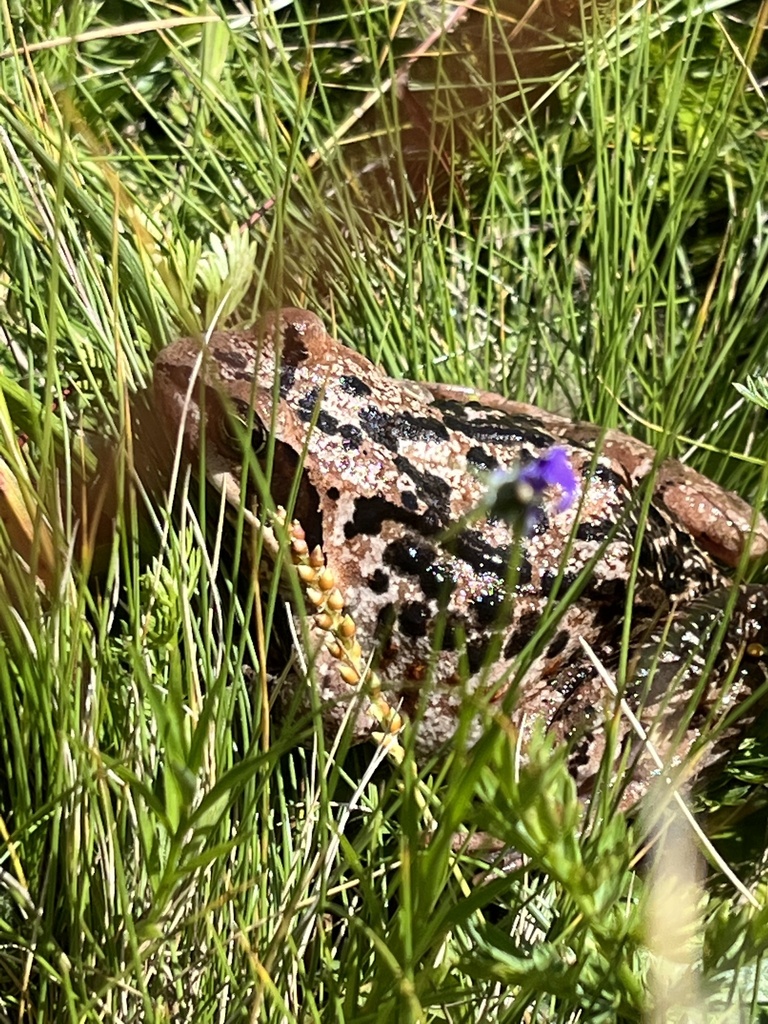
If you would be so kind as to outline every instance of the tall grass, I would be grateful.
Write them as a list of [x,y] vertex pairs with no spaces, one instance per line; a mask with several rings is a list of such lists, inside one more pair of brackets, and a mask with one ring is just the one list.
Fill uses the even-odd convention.
[[[398,771],[371,749],[333,749],[316,723],[296,716],[267,727],[265,682],[250,670],[259,661],[243,534],[225,534],[219,506],[180,470],[172,502],[137,481],[133,464],[147,457],[135,395],[150,379],[152,357],[176,335],[246,321],[279,304],[305,305],[392,373],[493,388],[568,414],[626,428],[760,503],[766,490],[763,413],[730,385],[762,373],[768,352],[768,260],[765,59],[760,47],[767,8],[681,1],[602,13],[568,29],[567,47],[543,32],[548,60],[543,88],[441,35],[421,54],[420,43],[451,10],[396,3],[269,6],[0,2],[0,210],[1,454],[7,466],[0,646],[0,1015],[9,1020],[400,1021],[715,1019],[758,1019],[768,999],[761,962],[768,933],[759,836],[741,866],[760,906],[746,905],[728,886],[693,883],[649,934],[647,908],[665,883],[645,879],[642,823],[584,814],[561,752],[540,736],[519,765],[506,737],[489,733],[470,759],[458,753],[414,779],[410,756]],[[459,825],[488,831],[529,858],[527,865],[492,874],[451,842]],[[432,106],[445,114],[426,153],[434,188],[417,184],[407,118]],[[413,108],[397,102],[399,68],[409,52]],[[757,750],[742,751],[740,787],[761,775]],[[422,835],[423,800],[440,825],[428,845]],[[95,462],[111,465],[104,494],[95,479]],[[734,856],[747,840],[734,825]]]

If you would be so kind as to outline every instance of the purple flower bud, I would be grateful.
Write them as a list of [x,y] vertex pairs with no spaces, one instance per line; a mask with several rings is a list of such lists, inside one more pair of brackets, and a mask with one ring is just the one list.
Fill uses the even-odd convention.
[[562,492],[556,511],[564,511],[573,504],[578,490],[578,480],[570,463],[565,448],[553,447],[544,455],[535,459],[519,471],[518,476],[519,480],[530,485],[536,495],[540,495],[546,488],[555,486],[560,488]]
[[551,487],[559,488],[561,493],[555,510],[560,513],[572,505],[578,494],[579,481],[570,463],[565,448],[553,447],[542,456],[534,459],[524,467],[510,471],[498,470],[491,475],[485,504],[489,515],[503,519],[511,524],[518,524],[527,536],[537,532],[536,527],[541,515],[540,509],[542,494]]

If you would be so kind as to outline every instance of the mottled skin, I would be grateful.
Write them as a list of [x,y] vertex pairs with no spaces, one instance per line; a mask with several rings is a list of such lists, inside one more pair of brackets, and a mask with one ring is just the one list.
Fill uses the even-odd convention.
[[[634,547],[640,548],[633,598],[627,695],[648,724],[658,716],[657,741],[674,740],[676,755],[685,755],[722,693],[722,681],[733,673],[726,703],[731,706],[765,681],[768,639],[768,595],[762,586],[733,586],[709,552],[734,565],[749,537],[753,555],[768,548],[768,526],[744,502],[673,460],[662,464],[644,526],[639,528],[643,478],[652,468],[654,451],[621,433],[577,423],[485,393],[393,379],[328,335],[316,315],[286,308],[249,331],[215,332],[204,347],[190,338],[175,342],[157,356],[154,374],[155,402],[171,443],[182,437],[185,456],[195,468],[204,446],[206,475],[235,502],[241,491],[244,435],[233,423],[254,420],[253,445],[263,466],[272,465],[269,489],[274,505],[288,505],[297,472],[302,475],[292,515],[301,522],[311,545],[320,544],[356,625],[363,650],[370,652],[392,703],[419,720],[419,748],[434,752],[453,737],[460,706],[481,696],[498,703],[509,689],[512,720],[523,729],[542,717],[553,731],[574,741],[573,771],[588,790],[604,747],[602,724],[613,703],[583,654],[578,637],[586,639],[611,671],[617,667]],[[556,444],[565,448],[581,485],[575,503],[559,511],[559,489],[552,487],[526,537],[497,519],[479,516],[490,471],[526,464]],[[329,728],[339,724],[352,694],[310,620],[309,643]],[[364,739],[373,729],[362,710],[354,726],[354,739]],[[632,799],[644,789],[647,771],[641,763],[635,770]],[[256,509],[258,488],[251,480],[246,501]],[[534,636],[551,619],[542,640]]]

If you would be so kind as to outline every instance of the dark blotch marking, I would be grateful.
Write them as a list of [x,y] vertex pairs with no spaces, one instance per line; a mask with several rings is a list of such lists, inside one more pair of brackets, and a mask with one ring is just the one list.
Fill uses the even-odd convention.
[[[554,446],[556,442],[553,436],[541,430],[534,421],[524,416],[512,416],[500,410],[489,410],[476,401],[463,406],[455,403],[439,403],[444,411],[444,422],[448,428],[482,444],[498,444],[506,447],[519,445],[524,442],[534,447],[544,449]],[[467,410],[483,414],[473,419],[468,418]]]
[[546,596],[550,594],[554,586],[555,581],[557,577],[557,573],[548,570],[540,574],[539,585],[539,594]]
[[526,536],[540,536],[548,532],[550,528],[550,520],[545,510],[540,505],[532,505],[528,510],[526,517]]
[[432,532],[448,525],[451,518],[450,502],[451,490],[449,483],[441,477],[434,474],[418,470],[409,460],[402,456],[397,456],[393,461],[398,471],[412,480],[415,485],[416,494],[428,508],[423,517],[425,524],[429,524],[426,529],[420,532]]
[[[504,446],[517,446],[522,442],[524,435],[518,428],[502,419],[501,422],[480,418],[471,421],[466,418],[462,410],[458,415],[445,414],[444,423],[449,430],[463,435],[482,444],[494,443]],[[477,403],[470,403],[471,408],[481,408]]]
[[369,589],[375,594],[380,595],[386,593],[389,588],[390,576],[381,569],[376,569],[372,576],[368,580]]
[[379,443],[392,452],[398,452],[398,438],[392,427],[393,416],[384,412],[375,405],[371,405],[360,410],[359,419],[362,429],[374,442]]
[[340,492],[337,487],[333,486],[328,489],[326,493],[328,498],[333,501],[338,501],[340,497]]
[[439,409],[444,413],[452,413],[455,415],[461,415],[465,407],[466,403],[452,398],[434,398],[431,405]]
[[324,411],[320,411],[315,423],[316,428],[322,432],[329,435],[336,435],[339,431],[339,423],[337,419]]
[[319,395],[319,389],[315,387],[302,396],[295,404],[299,412],[299,418],[302,423],[311,423],[313,419],[315,428],[325,434],[339,434],[339,421],[333,416],[321,409],[317,413],[317,399]]
[[504,602],[504,594],[503,589],[500,588],[491,590],[481,595],[473,601],[473,608],[475,612],[479,626],[486,628],[498,623],[499,613]]
[[374,635],[377,641],[385,642],[389,639],[397,617],[396,609],[394,603],[387,603],[381,607],[377,615],[377,623],[374,631]]
[[286,364],[282,364],[280,368],[280,384],[279,388],[280,394],[284,399],[292,390],[294,385],[297,370],[295,366]]
[[[378,495],[373,497],[363,497],[356,499],[354,513],[352,519],[345,524],[344,530],[346,539],[351,539],[361,534],[375,536],[380,534],[382,526],[385,521],[399,522],[426,533],[424,520],[420,515],[410,512]],[[438,532],[439,524],[432,532]]]
[[310,422],[314,420],[315,427],[324,434],[335,435],[340,432],[339,421],[322,409],[318,410],[318,403],[320,395],[320,387],[314,387],[304,395],[300,399],[296,404],[301,422]]
[[523,438],[526,443],[534,447],[542,449],[547,449],[555,445],[562,444],[551,434],[542,429],[540,425],[534,420],[522,415],[520,416],[511,416],[507,417],[510,423],[514,424],[519,431],[523,434]]
[[618,578],[608,579],[598,579],[594,576],[585,590],[585,596],[596,602],[609,605],[616,608],[617,612],[623,611],[626,594],[626,581]]
[[396,415],[393,420],[393,425],[399,437],[411,441],[423,441],[427,443],[439,443],[449,440],[449,433],[441,420],[426,416],[415,416],[407,411]]
[[532,565],[529,559],[522,555],[518,561],[516,582],[516,586],[521,587],[530,583],[532,576]]
[[488,651],[492,641],[492,637],[483,637],[467,645],[466,651],[468,666],[471,675],[473,675],[482,669],[485,665]]
[[370,387],[359,378],[353,375],[342,375],[339,380],[340,388],[347,393],[359,396],[368,396],[372,393]]
[[500,464],[497,458],[482,447],[478,446],[473,446],[467,451],[466,456],[467,464],[477,470],[490,473],[499,468]]
[[569,642],[570,636],[567,630],[563,629],[557,633],[547,649],[546,654],[547,658],[555,658],[563,652]]
[[342,424],[338,431],[343,440],[342,446],[345,451],[358,450],[362,444],[363,438],[362,432],[356,426],[349,424]]
[[522,615],[514,631],[507,641],[503,653],[505,658],[512,658],[516,656],[526,647],[537,631],[540,620],[540,615],[532,610]]
[[369,405],[360,411],[359,416],[361,426],[371,439],[394,452],[398,452],[401,441],[423,441],[427,443],[440,443],[449,440],[448,431],[440,420],[430,417],[419,417],[407,412],[392,414],[385,412],[377,406]]
[[218,355],[218,361],[222,363],[225,367],[229,367],[233,370],[242,370],[250,360],[250,356],[246,355],[240,348],[222,348]]
[[415,511],[418,507],[418,500],[415,494],[410,491],[403,491],[401,494],[401,500],[404,507],[410,511]]
[[456,649],[459,637],[463,637],[466,631],[464,622],[454,617],[450,617],[445,620],[442,634],[439,639],[440,645],[440,649],[444,651],[452,651]]
[[597,602],[594,607],[592,618],[593,623],[596,629],[602,631],[615,629],[617,622],[621,619],[623,612],[623,604],[603,603]]
[[346,539],[352,539],[361,534],[374,536],[380,534],[383,522],[387,520],[402,521],[403,510],[396,505],[379,496],[368,498],[358,498],[355,502],[353,518],[345,524],[344,531]]
[[540,590],[543,595],[548,596],[550,595],[558,578],[560,580],[558,593],[562,596],[568,589],[579,577],[580,573],[571,571],[565,571],[561,573],[549,570],[541,573],[540,584]]
[[[239,348],[230,347],[220,350],[217,354],[217,361],[235,371],[242,371],[250,362],[250,357],[245,355]],[[237,378],[242,380],[242,375],[236,373]]]
[[296,404],[300,419],[304,422],[309,422],[315,414],[321,389],[317,386],[312,388],[302,396]]
[[580,522],[576,532],[576,539],[580,541],[593,541],[599,543],[605,541],[614,529],[617,523],[608,519],[584,521]]
[[582,469],[582,477],[587,483],[591,480],[596,480],[611,485],[616,488],[626,490],[628,489],[628,480],[609,467],[600,464],[593,466],[588,462]]
[[430,618],[429,610],[426,605],[420,602],[408,602],[402,606],[398,619],[400,631],[406,636],[414,638],[424,637],[427,632],[427,628]]
[[477,530],[464,529],[446,545],[452,553],[469,564],[476,574],[483,574],[492,573],[502,580],[506,578],[510,556],[510,550],[508,546],[496,547],[490,544]]
[[437,552],[434,547],[413,536],[408,536],[390,543],[385,550],[383,556],[384,563],[404,575],[417,576],[425,597],[446,600],[455,585],[449,568],[437,561]]

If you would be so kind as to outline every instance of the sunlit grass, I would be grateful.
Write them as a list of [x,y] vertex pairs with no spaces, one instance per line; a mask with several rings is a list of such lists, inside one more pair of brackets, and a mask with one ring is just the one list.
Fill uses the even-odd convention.
[[[409,753],[398,770],[369,749],[336,751],[306,714],[268,722],[247,560],[249,537],[224,528],[219,504],[179,470],[174,507],[135,478],[153,452],[135,395],[150,379],[152,358],[173,336],[248,321],[276,305],[293,303],[317,311],[336,335],[398,375],[488,387],[566,414],[623,427],[760,503],[766,490],[763,413],[730,385],[763,373],[768,342],[764,67],[757,47],[764,18],[734,4],[717,12],[683,2],[594,19],[551,66],[546,92],[502,80],[439,100],[459,125],[462,96],[484,98],[463,146],[434,145],[435,189],[408,184],[407,107],[396,104],[398,59],[416,51],[428,32],[413,4],[332,5],[316,21],[297,7],[132,4],[12,5],[0,0],[0,332],[2,351],[0,450],[14,485],[0,608],[0,1015],[12,1020],[636,1020],[651,1005],[644,880],[636,861],[642,826],[583,812],[561,753],[539,737],[521,767],[508,737],[490,732],[471,757],[458,753],[419,778]],[[765,917],[719,889],[701,897],[703,946],[690,967],[715,1000],[766,1002],[760,967],[768,930]],[[530,858],[530,866],[479,878],[486,865],[452,849],[458,827],[487,831]],[[419,55],[411,82],[453,81],[453,35]],[[106,492],[98,497],[93,466],[114,462]],[[440,827],[427,845],[423,836],[425,799]],[[757,850],[748,876],[764,909]],[[466,54],[476,85],[482,64]]]

